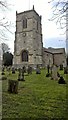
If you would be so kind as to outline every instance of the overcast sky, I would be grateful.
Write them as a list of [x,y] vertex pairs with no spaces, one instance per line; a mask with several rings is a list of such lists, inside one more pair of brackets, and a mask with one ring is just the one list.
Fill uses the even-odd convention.
[[[34,4],[35,9],[38,14],[42,16],[42,26],[43,42],[43,46],[46,47],[64,47],[66,46],[66,42],[65,42],[66,40],[65,35],[60,35],[65,32],[63,31],[59,29],[58,30],[58,25],[56,25],[55,21],[51,21],[47,20],[52,16],[52,13],[51,6],[52,8],[51,4],[50,4],[47,2],[51,0],[8,0],[11,5],[12,3],[11,10],[8,12],[6,12],[6,16],[7,16],[9,20],[11,20],[14,24],[15,26],[16,16],[16,11],[18,12],[22,12],[27,10],[31,10]],[[10,46],[12,53],[14,50],[14,44],[15,34],[12,35],[10,34],[8,35],[10,40],[5,42],[9,45],[9,48]],[[13,33],[15,32],[15,29],[16,28],[12,29]]]

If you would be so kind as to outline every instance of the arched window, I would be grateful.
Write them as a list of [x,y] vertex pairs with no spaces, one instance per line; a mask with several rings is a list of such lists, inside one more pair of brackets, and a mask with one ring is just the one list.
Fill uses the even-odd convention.
[[23,50],[22,53],[21,58],[22,56],[22,61],[27,62],[28,62],[28,51],[27,50]]
[[27,19],[24,18],[23,21],[23,28],[27,28]]

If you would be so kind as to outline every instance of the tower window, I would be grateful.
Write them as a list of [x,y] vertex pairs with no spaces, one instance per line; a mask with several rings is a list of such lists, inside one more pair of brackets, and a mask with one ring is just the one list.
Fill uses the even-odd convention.
[[22,51],[22,55],[21,58],[22,56],[22,61],[27,62],[28,62],[28,52],[29,51],[26,50]]
[[23,28],[27,28],[27,19],[23,19]]

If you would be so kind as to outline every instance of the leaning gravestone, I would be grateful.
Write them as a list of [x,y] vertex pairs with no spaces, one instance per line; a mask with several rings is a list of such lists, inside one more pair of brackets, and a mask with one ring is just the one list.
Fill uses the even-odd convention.
[[9,93],[13,93],[17,94],[18,92],[18,81],[14,80],[9,80],[8,83],[8,91]]
[[29,73],[27,74],[32,74],[32,67],[28,66],[27,72]]
[[36,74],[41,74],[40,68],[39,65],[37,65],[36,70]]
[[58,80],[57,71],[57,67],[54,65],[53,64],[52,71],[51,79],[56,80]]

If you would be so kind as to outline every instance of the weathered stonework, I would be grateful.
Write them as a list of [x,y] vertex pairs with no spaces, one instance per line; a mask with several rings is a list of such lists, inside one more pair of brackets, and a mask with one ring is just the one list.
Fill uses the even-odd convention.
[[[34,9],[20,13],[17,13],[16,11],[16,29],[15,36],[14,49],[15,47],[14,54],[14,59],[13,63],[14,61],[14,66],[21,67],[24,65],[29,65],[29,64],[34,66],[38,65],[36,64],[42,65],[42,50],[43,46],[42,39],[42,31],[41,22],[41,18],[36,12]],[[27,50],[28,52],[28,61],[24,62],[25,61],[22,61],[21,57],[22,57],[21,55],[23,50]],[[23,19],[27,18],[25,19],[27,19],[27,28],[23,28]]]
[[[58,66],[61,64],[65,63],[66,65],[66,61],[65,50],[64,48],[53,49],[55,48],[43,48],[42,35],[42,31],[41,18],[34,9],[34,6],[33,9],[28,11],[25,11],[21,13],[17,13],[16,11],[16,30],[15,34],[14,49],[14,54],[13,65],[16,67],[23,67],[24,65],[26,66],[31,65],[32,67],[36,67],[37,64],[41,66],[47,67],[46,66],[49,64],[51,66],[54,64]],[[24,62],[22,58],[23,54],[22,55],[23,51],[26,51],[27,53],[27,60],[25,61]],[[26,20],[27,20],[27,24],[25,28],[23,28],[23,21]]]

